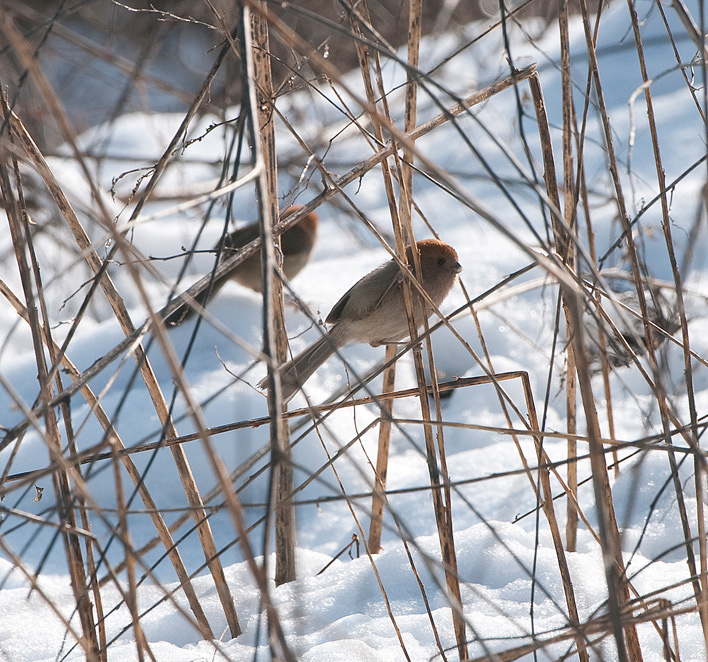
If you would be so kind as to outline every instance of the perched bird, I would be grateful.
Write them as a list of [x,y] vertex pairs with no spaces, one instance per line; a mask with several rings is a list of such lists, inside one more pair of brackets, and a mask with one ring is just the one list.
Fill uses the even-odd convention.
[[[591,314],[591,310],[586,311],[585,320],[586,340],[591,360],[590,369],[594,374],[602,370],[602,354],[599,336],[602,327],[605,341],[605,349],[610,369],[631,366],[637,358],[647,353],[648,345],[644,323],[639,308],[639,300],[635,290],[612,291],[612,298],[620,308],[625,308],[623,315],[605,299],[602,308],[612,324],[606,322],[600,327],[595,315]],[[649,321],[658,328],[652,331],[652,349],[657,350],[668,336],[673,335],[680,327],[680,322],[675,310],[675,301],[669,298],[657,287],[645,289],[644,293]]]
[[[284,274],[290,281],[305,267],[309,260],[317,238],[318,218],[316,212],[310,212],[303,219],[280,235]],[[195,298],[200,305],[205,306],[230,279],[257,292],[262,292],[262,274],[261,257],[260,250],[223,275],[213,280],[211,287]],[[214,249],[222,248],[221,261],[226,260],[260,235],[259,223],[253,223],[235,230],[226,236]],[[185,302],[164,319],[168,327],[175,326],[192,317],[194,309]],[[285,218],[301,206],[292,206],[283,213]]]
[[[392,260],[376,268],[350,288],[332,309],[325,321],[332,326],[323,336],[291,361],[280,367],[283,400],[287,402],[316,370],[338,349],[349,343],[368,343],[373,347],[396,342],[409,336],[409,328],[403,293],[403,275],[396,260]],[[416,242],[416,247],[419,253],[421,270],[421,285],[437,307],[441,304],[454,284],[461,269],[456,252],[452,247],[438,240],[429,239]],[[415,318],[421,328],[423,322],[423,299],[413,288],[413,298],[415,309]],[[410,245],[407,249],[407,260],[410,271],[414,271],[412,251]],[[258,383],[260,388],[267,387],[267,378]],[[430,315],[433,311],[427,306],[426,315]]]

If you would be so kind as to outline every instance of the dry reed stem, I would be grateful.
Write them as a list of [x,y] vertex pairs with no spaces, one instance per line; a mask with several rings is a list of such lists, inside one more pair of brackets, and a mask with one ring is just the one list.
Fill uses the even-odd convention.
[[582,323],[582,301],[576,293],[567,290],[569,308],[573,315],[575,333],[573,340],[576,353],[578,379],[588,431],[590,455],[598,525],[604,562],[608,593],[608,610],[617,648],[618,661],[625,662],[628,653],[632,662],[639,662],[642,658],[635,626],[629,625],[623,626],[620,615],[622,607],[629,599],[627,582],[621,551],[621,545],[603,451],[600,442],[600,430],[590,378],[588,359],[586,353]]
[[[544,175],[548,196],[558,210],[560,205],[550,131],[541,85],[538,75],[534,73],[529,79],[538,125],[544,165]],[[579,623],[579,616],[570,574],[562,543],[553,505],[552,493],[548,472],[541,470],[540,475],[543,494],[543,505],[555,547],[571,624],[575,625]],[[570,272],[574,269],[571,248],[577,240],[571,243],[571,236],[556,222],[556,214],[551,212],[556,249]],[[575,366],[572,344],[568,352],[568,368],[566,389],[568,435],[575,433],[575,429],[570,428],[575,419],[575,386],[574,375],[570,372]],[[572,315],[562,290],[562,303],[567,325],[567,340],[570,341],[575,333]],[[576,643],[580,662],[588,662],[589,658],[585,642],[579,634]],[[538,430],[534,404],[528,384],[527,407],[529,413],[533,412],[532,427]],[[566,226],[572,227],[572,207],[568,217],[568,198],[572,196],[566,188]],[[568,510],[573,510],[577,521],[577,512],[574,506],[574,499],[568,498]],[[564,138],[564,173],[568,175],[567,158],[565,154],[566,143]],[[542,453],[542,438],[536,440],[539,453]],[[571,460],[576,453],[569,453],[569,466],[577,466]],[[577,495],[577,488],[574,492],[571,483],[569,487],[570,493]],[[569,169],[572,177],[572,161]],[[569,483],[573,475],[569,471]],[[564,109],[564,118],[568,113]]]
[[[36,280],[38,273],[31,270],[25,254],[29,239],[23,232],[20,209],[13,193],[7,166],[8,154],[4,148],[0,156],[0,186],[25,299],[39,379],[42,414],[47,432],[42,436],[52,457],[62,454],[62,444],[56,414],[49,406],[52,389],[42,343],[42,325],[36,303],[35,287],[41,294],[41,284]],[[83,647],[89,662],[98,661],[100,657],[92,605],[87,588],[83,557],[78,536],[72,531],[64,531],[62,536],[72,589],[82,628],[82,635],[77,641]],[[52,474],[59,519],[71,530],[76,530],[76,518],[73,508],[69,472],[63,467]],[[7,107],[3,98],[3,116],[6,117]],[[49,324],[45,318],[44,325]]]
[[[381,547],[381,537],[383,521],[384,502],[379,492],[385,489],[391,431],[391,417],[393,409],[393,401],[387,401],[381,413],[377,450],[376,472],[374,478],[375,486],[371,509],[368,548],[371,554],[378,554]],[[357,39],[355,45],[367,101],[372,106],[376,106],[376,98],[371,78],[370,63],[370,52],[363,40]],[[384,373],[382,393],[394,392],[395,384],[396,365],[394,359],[396,352],[396,345],[388,345],[385,350],[386,362],[389,366]],[[349,13],[349,22],[353,34],[359,37],[363,36],[359,25],[360,21],[369,23],[368,5],[364,1],[359,8],[359,15],[355,15],[353,11]],[[392,176],[387,158],[382,161],[382,170],[390,211],[394,214],[393,204]],[[371,119],[375,136],[379,145],[385,143],[381,124],[374,115]]]
[[[582,125],[578,129],[574,103],[571,107],[575,129],[577,160],[577,171],[573,206],[576,211],[576,225],[577,223],[577,199],[582,199],[587,235],[588,252],[591,263],[595,269],[598,265],[585,171],[583,164],[583,156],[593,76],[589,66],[584,97]],[[615,439],[614,419],[610,381],[610,366],[607,352],[605,327],[600,323],[599,334],[599,348],[608,423],[610,439]],[[602,6],[598,6],[598,10],[592,42],[597,44]],[[619,464],[616,451],[613,456],[616,478],[619,474]],[[598,289],[595,298],[595,306],[599,309],[600,293]]]
[[[574,108],[570,67],[570,51],[568,27],[568,8],[566,0],[561,0],[558,15],[561,51],[562,116],[563,122],[563,209],[566,226],[572,230],[577,228],[576,197],[574,192],[573,141],[573,126]],[[566,369],[566,428],[569,435],[574,435],[577,431],[577,395],[574,356],[569,336],[571,329],[566,327],[567,364]],[[571,552],[576,551],[577,539],[578,514],[570,498],[567,503],[566,516],[566,549]],[[567,444],[567,453],[569,459],[567,481],[569,489],[577,496],[577,464],[571,460],[577,455],[577,444],[569,437]],[[563,233],[553,224],[557,251],[562,243]],[[574,268],[573,250],[569,244],[565,255],[571,269]]]
[[126,544],[126,569],[128,589],[125,601],[129,611],[135,636],[136,650],[139,662],[144,662],[146,651],[153,662],[157,662],[149,646],[140,622],[135,573],[135,559],[132,552],[133,547],[127,520],[125,498],[123,488],[119,459],[116,452],[121,446],[111,438],[109,442],[114,452],[113,464],[114,474],[114,481],[116,488],[118,519],[118,527]]
[[393,361],[396,351],[395,345],[386,345],[385,362],[391,364],[384,373],[384,379],[382,387],[382,397],[383,401],[381,413],[377,450],[377,455],[371,511],[368,545],[372,555],[380,552],[384,507],[383,492],[385,492],[388,467],[388,461],[392,422],[393,401],[385,398],[386,394],[393,393],[395,386],[395,365]]
[[[590,445],[594,487],[598,512],[598,520],[603,537],[603,550],[609,594],[609,611],[612,618],[619,661],[624,662],[628,653],[631,662],[639,662],[642,658],[641,651],[635,627],[625,627],[626,647],[622,635],[619,613],[621,606],[629,597],[626,584],[619,537],[606,467],[595,441],[591,441]],[[581,10],[592,79],[594,84],[609,161],[609,167],[621,223],[627,233],[626,242],[640,308],[645,326],[646,344],[651,347],[652,333],[648,325],[649,319],[635,243],[628,225],[628,218],[617,165],[610,122],[601,83],[595,45],[591,35],[586,0],[581,0]],[[599,430],[584,348],[578,338],[582,338],[582,329],[578,329],[578,333],[574,339],[583,404],[591,437],[599,438]],[[573,302],[576,321],[580,325],[582,303],[579,299]],[[662,419],[666,421],[664,401],[657,390]],[[650,349],[649,355],[652,368],[656,365]],[[578,352],[583,352],[581,368]],[[569,292],[569,296],[578,296]]]
[[[370,521],[369,543],[366,552],[373,554],[379,552],[383,520],[384,501],[382,492],[385,488],[391,430],[393,400],[380,403],[380,427]],[[409,237],[408,241],[403,240],[399,227],[399,214],[407,213],[396,207],[393,185],[393,174],[387,158],[383,160],[382,169],[390,212],[397,240],[396,245],[398,257],[405,261],[405,244],[414,241]],[[356,45],[367,101],[371,107],[376,107],[376,100],[371,79],[369,49],[362,41],[357,40]],[[411,555],[408,544],[402,535],[398,518],[394,516],[395,524],[401,534],[412,571],[418,583],[438,649],[443,660],[447,659],[444,652],[427,598],[424,586],[419,576]],[[392,392],[395,384],[396,345],[387,345],[386,352],[383,393]],[[370,27],[370,22],[367,5],[365,1],[360,5],[358,14],[350,13],[350,24],[354,34],[361,36],[359,21]],[[375,52],[377,80],[385,115],[390,122],[386,94],[381,78],[381,67],[379,53]],[[377,114],[371,118],[378,144],[384,145],[383,129]],[[406,301],[407,310],[410,320],[411,310],[409,297]],[[403,285],[409,295],[409,284]],[[404,179],[399,172],[398,183]],[[406,212],[410,215],[410,209]]]
[[[390,417],[393,410],[393,401],[389,400],[385,406],[386,410],[381,412],[382,418],[379,430],[375,484],[381,483],[381,489],[385,489],[391,429]],[[376,97],[371,77],[371,55],[367,46],[362,40],[357,39],[355,43],[367,101],[371,107],[376,107]],[[372,504],[368,550],[373,554],[380,552],[380,543],[383,521],[384,501],[380,498],[373,497]],[[398,212],[395,201],[395,193],[393,187],[393,176],[388,157],[381,162],[383,179],[391,217],[395,231],[397,227],[396,221]],[[384,373],[383,393],[392,392],[395,387],[395,374],[396,364],[394,360],[396,349],[395,345],[386,346],[386,363],[390,364]],[[363,2],[360,7],[358,17],[352,12],[349,16],[352,33],[359,37],[363,36],[359,25],[360,21],[368,25],[370,21],[367,2]],[[385,141],[382,125],[376,114],[370,117],[377,142],[381,146]],[[396,250],[400,259],[405,260],[405,249],[399,234],[397,238]],[[378,52],[374,52],[374,57],[378,74],[380,71],[380,62]],[[382,104],[386,104],[385,90],[379,85]]]
[[[269,357],[269,411],[272,419],[271,430],[272,457],[271,500],[274,509],[276,566],[275,571],[275,585],[295,581],[296,575],[295,542],[296,538],[294,506],[285,499],[293,490],[293,474],[289,430],[281,414],[288,409],[280,394],[278,366],[288,360],[288,341],[285,326],[282,281],[275,272],[282,268],[279,236],[272,233],[273,220],[279,215],[277,160],[274,120],[274,93],[272,81],[268,25],[260,12],[251,13],[252,49],[251,54],[243,54],[248,75],[244,75],[244,88],[248,90],[249,110],[257,169],[260,162],[260,176],[257,182],[260,208],[261,240],[264,285],[263,289],[264,345],[265,354]],[[265,0],[257,0],[261,8],[265,8]]]
[[[443,486],[439,497],[437,490],[433,490],[433,500],[449,599],[451,603],[453,626],[460,661],[468,657],[465,621],[463,611],[452,520],[452,504],[442,426],[437,426],[437,453],[431,426],[424,426],[424,432],[432,485],[438,485],[439,476],[432,469],[438,462],[443,476]],[[409,0],[408,49],[408,65],[405,101],[404,132],[409,133],[414,130],[417,120],[417,101],[418,89],[416,76],[413,72],[419,71],[420,40],[422,35],[422,0]],[[400,159],[396,150],[393,155],[399,172],[399,213],[397,217],[409,245],[416,245],[411,216],[413,181],[414,141],[408,141],[404,144]],[[420,343],[413,346],[414,365],[418,384],[422,417],[425,422],[431,419],[427,384]],[[442,420],[436,368],[429,334],[425,340],[429,365],[429,373],[437,420]],[[415,321],[415,311],[409,285],[405,281],[403,290],[409,321],[411,342],[416,339],[420,325]],[[418,252],[413,250],[414,273],[422,274]],[[423,330],[429,331],[427,311],[423,316]]]
[[[666,191],[666,179],[661,157],[651,93],[644,55],[638,17],[633,3],[628,0],[628,5],[642,77],[651,139],[660,196],[662,215],[662,227],[676,292],[676,305],[681,328],[684,364],[684,373],[693,444],[698,447],[697,417],[687,320],[683,296],[682,280],[675,255]],[[705,518],[703,497],[705,468],[702,462],[696,461],[694,465],[694,476],[696,495],[700,569],[699,578],[694,586],[703,632],[704,642],[708,650],[708,560],[706,552]],[[697,574],[691,546],[687,545],[689,566],[693,575]],[[656,362],[653,358],[654,348],[650,335],[647,335],[647,345],[652,366]],[[687,517],[684,526],[687,541],[691,538]],[[676,495],[681,505],[683,499],[680,493]],[[662,391],[660,402],[661,409],[664,395]],[[700,48],[705,54],[705,45]]]

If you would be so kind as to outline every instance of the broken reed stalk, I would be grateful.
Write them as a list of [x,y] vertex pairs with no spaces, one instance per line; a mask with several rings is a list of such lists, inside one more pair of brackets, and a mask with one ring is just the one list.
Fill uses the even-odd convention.
[[[39,150],[17,116],[10,112],[10,125],[44,182],[73,234],[89,266],[95,274],[101,276],[100,284],[126,336],[133,334],[135,330],[122,299],[112,282],[73,209]],[[172,450],[173,455],[195,519],[199,526],[199,536],[216,585],[232,632],[240,632],[232,600],[226,600],[226,595],[230,595],[219,559],[215,555],[216,547],[196,483],[183,450]],[[166,402],[142,345],[137,343],[132,346],[133,353],[159,418],[168,437],[176,433]],[[214,638],[206,619],[200,618],[196,614],[203,638]],[[122,246],[126,243],[119,235],[115,241]],[[130,269],[133,263],[128,259],[127,264]]]
[[[24,294],[38,373],[41,400],[46,431],[42,437],[46,444],[52,461],[62,454],[62,443],[55,412],[49,405],[52,388],[42,342],[42,323],[37,309],[35,291],[40,292],[40,285],[35,279],[39,274],[31,270],[25,253],[29,239],[24,233],[20,210],[11,186],[7,163],[10,155],[4,146],[0,153],[0,187]],[[82,634],[77,640],[84,650],[88,662],[100,662],[99,647],[94,618],[93,609],[86,584],[86,575],[79,537],[73,532],[77,529],[69,472],[65,467],[58,467],[53,476],[57,513],[61,525],[66,528],[62,534],[72,590],[81,624]],[[2,98],[3,116],[7,118],[7,107]],[[44,326],[50,322],[45,318]]]
[[[254,0],[261,10],[251,13],[252,47],[252,59],[255,78],[251,81],[244,76],[244,86],[254,87],[256,105],[250,107],[255,131],[252,138],[254,143],[260,141],[260,149],[253,150],[262,161],[258,182],[261,228],[261,245],[264,285],[263,292],[264,302],[263,315],[271,318],[264,321],[264,353],[273,359],[268,373],[277,380],[277,367],[288,360],[288,340],[285,326],[282,282],[276,272],[282,269],[282,253],[280,249],[280,236],[272,233],[273,220],[279,218],[277,155],[275,142],[274,103],[268,24],[263,15],[266,0]],[[269,411],[274,420],[271,429],[272,458],[271,501],[274,511],[275,533],[275,584],[279,585],[293,581],[296,577],[295,543],[296,539],[294,505],[286,499],[293,489],[293,470],[289,430],[281,414],[288,409],[276,395],[275,385],[271,382],[269,392]],[[270,306],[265,300],[270,296]],[[263,549],[266,556],[269,550]]]
[[[572,248],[576,243],[558,221],[560,210],[560,204],[549,124],[538,74],[534,73],[528,79],[534,103],[538,125],[544,166],[544,178],[548,197],[555,207],[550,210],[557,252],[569,270],[573,270]],[[540,473],[543,495],[543,505],[553,539],[563,583],[571,625],[579,625],[579,617],[569,570],[556,520],[548,471],[543,469]],[[575,366],[573,348],[569,343],[568,348],[568,368],[566,398],[574,426],[575,408],[575,383],[570,369]],[[574,336],[573,318],[562,290],[561,298],[567,326],[567,341]],[[572,154],[566,156],[565,149],[570,143],[570,134],[567,143],[564,135],[564,172],[566,176],[566,182],[573,177],[572,164]],[[565,189],[567,227],[572,228],[571,222],[573,217],[572,193]],[[576,644],[581,662],[587,662],[589,658],[584,639],[579,633]],[[535,408],[529,393],[527,407],[535,419]],[[570,125],[566,126],[565,117],[570,111],[564,107],[564,128],[570,132]],[[569,454],[569,465],[575,466],[574,451],[572,458]],[[542,441],[539,437],[537,444],[540,453],[542,446]],[[532,421],[532,428],[538,429],[538,421]],[[577,510],[573,507],[577,527]],[[568,429],[568,433],[574,435],[577,431]],[[569,498],[569,509],[575,500]]]
[[[380,422],[377,449],[377,456],[371,510],[371,514],[368,543],[369,549],[372,554],[378,554],[381,548],[381,537],[383,524],[384,502],[383,494],[386,488],[389,452],[392,424],[393,400],[385,399],[382,404],[380,415]],[[394,391],[395,385],[395,368],[396,364],[392,362],[395,357],[396,351],[396,345],[386,345],[385,362],[391,364],[384,372],[382,391],[383,396]]]

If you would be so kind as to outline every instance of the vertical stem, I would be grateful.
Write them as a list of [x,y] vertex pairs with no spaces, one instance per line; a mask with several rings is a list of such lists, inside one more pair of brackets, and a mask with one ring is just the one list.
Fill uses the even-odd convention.
[[[434,438],[432,426],[425,425],[424,430],[430,476],[433,487],[432,492],[444,569],[452,612],[453,627],[460,661],[468,657],[465,622],[462,609],[461,594],[452,520],[452,504],[442,425],[437,425],[437,449]],[[410,132],[415,128],[417,119],[417,79],[415,74],[419,66],[419,50],[422,33],[423,0],[409,0],[408,61],[404,132]],[[398,219],[410,244],[414,246],[415,238],[411,219],[414,152],[410,143],[405,143],[400,161],[394,153],[400,171],[400,191]],[[421,413],[424,421],[431,421],[431,415],[421,348],[419,344],[413,348],[414,363],[420,393]],[[431,342],[428,336],[426,344],[430,376],[438,421],[442,420],[434,359]],[[407,310],[413,311],[410,285],[406,280],[404,287]],[[412,339],[416,336],[418,325],[409,314]],[[421,274],[417,251],[413,250],[415,273]],[[427,313],[423,318],[423,328],[427,330]]]
[[619,662],[627,662],[629,649],[630,660],[642,660],[641,653],[636,634],[636,629],[632,624],[623,629],[627,640],[626,646],[621,621],[621,606],[629,600],[628,584],[621,554],[621,542],[612,500],[612,495],[602,445],[599,425],[590,378],[589,365],[585,349],[582,322],[582,301],[574,291],[566,290],[569,309],[573,317],[575,332],[572,337],[576,352],[578,381],[586,419],[589,450],[598,524],[608,590],[608,611],[617,647],[617,658]]
[[[551,210],[552,221],[557,251],[570,270],[573,265],[571,246],[575,246],[572,237],[562,225],[560,217],[560,204],[557,186],[556,173],[549,127],[542,91],[538,74],[534,73],[529,80],[538,122],[544,165],[544,178],[548,195],[555,208]],[[543,492],[544,508],[554,540],[555,547],[563,582],[571,623],[577,626],[579,622],[578,612],[566,558],[559,538],[548,471],[544,470],[540,473]],[[569,309],[565,294],[561,290],[561,299],[566,319],[568,341],[575,336],[574,319]],[[583,637],[579,633],[575,638],[580,659],[586,662],[589,658]],[[569,405],[569,414],[575,415],[575,387],[567,390],[567,401]],[[574,353],[573,347],[569,347],[568,358],[568,381],[575,376],[570,370],[575,368]],[[535,417],[532,399],[527,405],[530,413]],[[572,196],[566,189],[566,212],[569,208],[568,198]],[[569,178],[572,182],[572,159]],[[569,167],[564,159],[565,169]],[[537,421],[534,428],[538,429]],[[572,201],[570,207],[572,216]],[[569,504],[575,500],[569,499]],[[574,513],[577,519],[577,509]],[[566,169],[566,183],[568,173]],[[568,402],[572,396],[572,403]],[[568,464],[575,465],[575,461]]]
[[118,453],[121,447],[115,440],[112,434],[109,441],[113,455],[112,466],[113,464],[118,516],[118,527],[121,532],[121,537],[125,545],[125,551],[127,582],[125,601],[132,620],[135,637],[136,650],[139,662],[144,662],[145,652],[149,647],[140,622],[140,616],[138,606],[134,551],[131,541],[127,520],[127,511],[122,482],[121,469],[118,458]]
[[[21,279],[36,359],[48,448],[51,456],[62,456],[62,445],[55,412],[48,404],[51,398],[51,385],[43,349],[41,325],[32,284],[33,279],[25,253],[26,239],[23,235],[19,209],[11,186],[6,161],[8,154],[4,149],[0,166],[0,186]],[[77,533],[66,531],[62,534],[73,593],[82,628],[82,637],[79,642],[84,649],[88,662],[98,662],[99,656],[93,609],[87,588],[83,558]],[[68,470],[59,465],[53,476],[57,511],[61,524],[72,530],[77,528]],[[2,113],[6,117],[6,106]]]
[[[391,429],[391,421],[393,402],[388,400],[382,406],[378,445],[376,473],[373,492],[369,539],[369,548],[371,553],[378,553],[380,549],[381,536],[383,520],[384,500],[382,493],[385,489]],[[376,108],[376,99],[370,71],[370,54],[367,46],[358,39],[355,43],[367,101],[372,108]],[[396,218],[395,196],[389,159],[382,161],[382,169],[389,207],[392,217]],[[395,363],[384,372],[383,394],[393,391],[395,383]],[[372,114],[371,118],[375,136],[379,144],[384,144],[383,130],[378,115]],[[358,21],[354,14],[350,13],[350,25],[354,35],[362,36]],[[396,350],[395,345],[386,347],[386,363],[395,358]],[[356,8],[365,20],[369,20],[368,7],[365,2]],[[385,105],[385,97],[382,89],[382,101]],[[397,242],[397,247],[402,246],[402,242]]]
[[[272,321],[272,334],[273,344],[266,352],[278,366],[286,361],[288,347],[284,316],[282,283],[273,267],[281,268],[280,237],[272,233],[273,219],[277,219],[279,214],[277,170],[277,157],[273,116],[274,98],[271,67],[268,24],[264,16],[265,0],[255,0],[256,11],[251,14],[252,55],[254,79],[249,83],[256,95],[256,107],[252,106],[252,111],[257,111],[253,121],[259,129],[253,134],[254,143],[260,141],[260,153],[263,165],[258,184],[261,226],[264,278],[270,286],[270,291],[264,287],[263,291],[264,299],[269,298],[269,305],[264,305],[264,315],[270,316]],[[293,490],[293,470],[289,431],[280,414],[288,405],[277,405],[274,398],[269,404],[273,425],[271,432],[273,487],[271,503],[275,504],[275,551],[276,559],[275,578],[276,586],[292,581],[296,578],[295,557],[295,517],[294,506],[289,497]]]
[[[561,43],[563,141],[563,155],[564,215],[567,227],[573,228],[576,216],[575,209],[572,127],[573,123],[573,108],[572,85],[570,70],[570,49],[568,29],[568,9],[566,0],[561,0],[559,10],[559,24]],[[570,340],[571,329],[566,325],[567,366],[566,375],[566,426],[569,437],[567,443],[568,466],[567,473],[567,484],[572,493],[577,496],[577,443],[573,437],[577,432],[577,396],[574,354]],[[577,540],[578,514],[572,499],[567,499],[566,544],[567,550],[572,552],[576,550]],[[574,251],[568,246],[564,256],[569,266],[573,269],[574,259]],[[560,239],[556,234],[556,242]]]
[[[648,120],[652,142],[662,213],[662,227],[675,286],[676,300],[682,335],[682,345],[684,360],[684,375],[691,427],[692,446],[698,448],[698,427],[690,349],[690,342],[683,296],[682,281],[675,254],[669,214],[665,175],[660,152],[649,78],[647,72],[637,13],[632,1],[628,0],[628,6],[633,28],[644,88]],[[687,545],[689,567],[694,577],[699,577],[693,584],[703,631],[704,642],[708,648],[708,587],[706,575],[708,571],[708,562],[706,544],[703,493],[705,470],[705,461],[695,456],[694,460],[699,552],[700,573],[696,573],[696,567],[692,549]],[[687,519],[682,515],[687,542],[692,538]],[[653,357],[653,347],[650,335],[646,337],[650,357]],[[683,500],[681,494],[677,493],[678,506],[683,510]],[[705,47],[700,49],[705,59]],[[664,395],[663,391],[659,395],[662,400]],[[670,444],[670,436],[666,439]]]
[[[368,544],[370,553],[376,554],[380,551],[384,506],[384,495],[386,484],[389,451],[391,432],[393,399],[383,401],[381,408],[376,470],[372,500],[371,517]],[[395,362],[384,373],[382,394],[394,392],[395,382]],[[385,363],[389,363],[395,358],[396,350],[396,345],[386,345]]]

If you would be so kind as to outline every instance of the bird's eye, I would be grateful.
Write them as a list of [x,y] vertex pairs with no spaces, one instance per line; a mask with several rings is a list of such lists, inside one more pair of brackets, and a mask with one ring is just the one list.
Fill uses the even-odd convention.
[[437,259],[437,264],[441,266],[445,264],[445,258],[441,257]]

